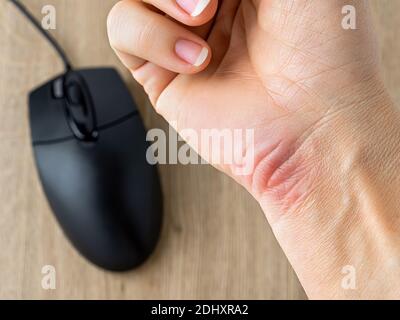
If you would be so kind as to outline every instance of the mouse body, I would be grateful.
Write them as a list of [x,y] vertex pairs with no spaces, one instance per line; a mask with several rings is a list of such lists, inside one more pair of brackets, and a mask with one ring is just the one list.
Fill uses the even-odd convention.
[[157,168],[149,164],[146,158],[146,151],[149,145],[146,139],[146,131],[129,91],[116,71],[110,68],[74,70],[53,79],[32,92],[29,98],[29,108],[32,142],[37,167],[41,182],[49,203],[61,227],[76,249],[92,263],[107,270],[118,271],[129,270],[142,264],[154,250],[159,238],[162,222],[162,195]]

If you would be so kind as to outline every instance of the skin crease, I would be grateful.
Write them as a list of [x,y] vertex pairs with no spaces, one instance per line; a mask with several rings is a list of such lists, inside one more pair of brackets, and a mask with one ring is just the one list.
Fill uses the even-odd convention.
[[[179,132],[185,129],[255,129],[254,170],[247,176],[235,175],[235,167],[212,163],[245,187],[259,202],[277,238],[310,298],[400,298],[400,289],[397,283],[400,275],[400,246],[398,235],[400,231],[399,202],[400,179],[396,171],[399,164],[400,118],[381,80],[374,31],[367,0],[228,0],[212,1],[201,15],[192,17],[178,6],[174,0],[126,0],[116,4],[108,18],[108,29],[111,46],[139,83],[143,85],[156,110]],[[175,54],[174,45],[178,39],[191,40],[208,48],[210,53],[204,64],[199,67],[190,66]],[[357,30],[342,29],[342,6],[354,5],[357,11]],[[342,283],[348,264],[356,270],[356,289],[343,289]],[[209,161],[212,155],[195,145],[191,146]]]

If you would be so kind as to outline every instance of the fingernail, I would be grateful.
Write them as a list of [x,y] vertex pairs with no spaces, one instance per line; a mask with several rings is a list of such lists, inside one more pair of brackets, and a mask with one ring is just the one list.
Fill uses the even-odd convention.
[[210,0],[176,0],[179,6],[181,7],[193,17],[196,17],[200,15],[206,8],[210,2]]
[[186,40],[177,40],[175,48],[176,54],[182,59],[193,66],[198,67],[202,65],[207,59],[209,52],[208,48],[204,47],[199,44],[192,41]]

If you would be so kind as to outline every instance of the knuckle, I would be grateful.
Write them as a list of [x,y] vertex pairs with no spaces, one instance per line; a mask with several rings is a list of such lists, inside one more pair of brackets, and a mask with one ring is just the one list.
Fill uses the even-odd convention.
[[138,9],[137,3],[128,0],[124,0],[115,4],[108,14],[107,21],[107,29],[110,45],[115,49],[123,51],[129,49],[130,52],[143,52],[143,50],[150,51],[154,42],[154,36],[157,31],[157,21],[151,16],[136,21],[134,10]]
[[119,34],[121,29],[121,25],[123,20],[123,13],[126,9],[126,1],[118,1],[112,8],[109,13],[107,17],[107,31],[110,43],[113,48],[117,48],[119,43]]
[[147,51],[151,51],[154,40],[155,33],[157,32],[157,25],[153,18],[148,18],[141,28],[139,28],[136,37],[137,38],[133,40],[134,45],[138,46],[143,50]]

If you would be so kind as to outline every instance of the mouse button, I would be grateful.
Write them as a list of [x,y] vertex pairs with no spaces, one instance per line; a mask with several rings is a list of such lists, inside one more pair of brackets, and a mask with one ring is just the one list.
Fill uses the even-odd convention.
[[33,142],[42,141],[49,141],[67,138],[73,136],[72,135],[65,117],[64,104],[62,99],[55,99],[53,95],[53,81],[52,81],[42,86],[30,93],[29,98],[29,115],[32,139]]
[[105,68],[103,69],[86,69],[77,71],[84,78],[91,94],[96,113],[97,123],[99,127],[112,123],[128,115],[137,110],[136,106],[129,91],[120,76],[114,69]]

